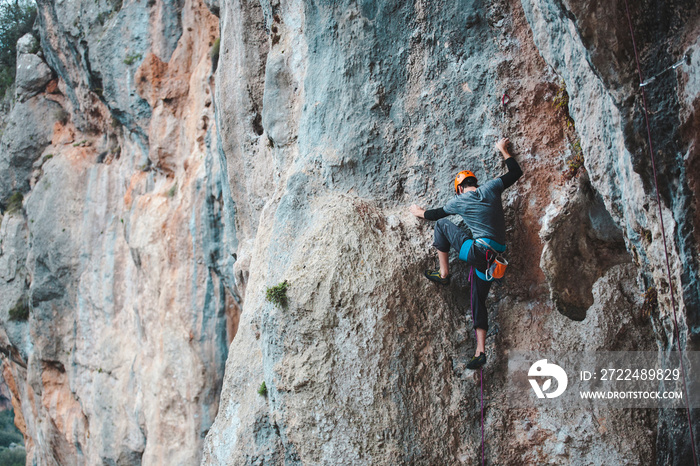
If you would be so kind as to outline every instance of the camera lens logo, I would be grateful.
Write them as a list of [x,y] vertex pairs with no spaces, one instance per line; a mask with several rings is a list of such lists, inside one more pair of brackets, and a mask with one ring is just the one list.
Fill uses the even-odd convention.
[[[555,398],[559,396],[566,390],[568,382],[568,378],[565,371],[559,366],[555,364],[547,362],[547,359],[543,359],[534,363],[530,368],[528,374],[529,377],[551,377],[544,381],[541,388],[536,380],[530,378],[529,381],[538,398]],[[550,393],[546,392],[551,388],[552,382],[553,377],[557,382],[556,390]]]

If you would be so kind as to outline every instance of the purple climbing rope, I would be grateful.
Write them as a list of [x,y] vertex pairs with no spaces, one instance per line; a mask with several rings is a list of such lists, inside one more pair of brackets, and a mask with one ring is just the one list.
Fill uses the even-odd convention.
[[[482,457],[482,466],[485,465],[485,449],[484,426],[484,417],[483,394],[483,366],[480,370],[480,382],[481,392],[480,396],[481,410],[481,435]],[[473,300],[473,291],[474,283],[473,281],[475,277],[474,271],[474,267],[471,265],[469,274],[470,292],[470,307],[472,315],[473,322],[475,322],[475,318]],[[475,327],[475,340],[477,337],[477,332]]]

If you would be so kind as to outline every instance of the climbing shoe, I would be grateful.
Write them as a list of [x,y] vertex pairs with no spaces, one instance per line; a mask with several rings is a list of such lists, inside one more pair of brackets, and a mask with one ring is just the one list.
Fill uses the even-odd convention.
[[471,370],[475,370],[481,368],[486,362],[486,357],[484,353],[483,352],[478,355],[480,356],[475,356],[470,360],[466,366],[467,368]]
[[430,280],[443,285],[449,285],[450,281],[450,275],[444,278],[442,278],[439,270],[425,270],[424,275]]

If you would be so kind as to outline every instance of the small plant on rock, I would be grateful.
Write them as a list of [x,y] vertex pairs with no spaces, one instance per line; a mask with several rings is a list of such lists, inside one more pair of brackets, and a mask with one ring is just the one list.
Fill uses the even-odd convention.
[[124,59],[123,63],[129,66],[133,64],[142,58],[142,56],[139,52],[134,54],[130,54]]
[[5,213],[8,214],[13,214],[21,211],[23,202],[23,196],[21,192],[17,191],[8,199],[6,206]]
[[214,42],[211,48],[210,52],[210,56],[212,64],[212,71],[215,71],[218,66],[219,57],[220,51],[220,38],[217,38]]
[[68,112],[64,109],[63,108],[59,108],[54,111],[54,119],[64,125],[68,122],[70,116]]
[[562,80],[559,87],[557,92],[553,100],[553,104],[556,109],[560,112],[563,118],[566,127],[570,127],[574,125],[573,119],[570,116],[568,107],[569,103],[569,97],[566,86],[566,83]]
[[30,310],[28,300],[25,296],[22,296],[17,302],[14,307],[9,310],[9,319],[13,321],[25,321],[28,319]]
[[172,187],[168,190],[167,195],[169,198],[173,198],[177,193],[177,188],[178,190],[177,183],[174,183]]
[[584,159],[580,141],[578,138],[571,146],[572,152],[572,157],[567,161],[568,166],[568,170],[566,173],[567,178],[571,179],[575,178],[581,168],[585,168],[584,165]]
[[220,38],[219,36],[213,43],[212,47],[210,51],[210,57],[213,59],[218,59],[220,52]]
[[263,381],[257,391],[258,394],[264,397],[268,396],[267,395],[267,390],[265,382]]
[[287,308],[288,302],[287,293],[288,283],[286,280],[281,283],[273,287],[267,288],[266,293],[266,299],[270,302],[279,306],[283,308]]
[[564,135],[570,146],[572,155],[567,161],[567,169],[563,174],[569,180],[575,178],[581,169],[584,168],[584,157],[580,139],[576,131],[575,123],[569,112],[569,96],[567,91],[565,82],[562,81],[556,94],[553,100],[553,105],[561,119]]

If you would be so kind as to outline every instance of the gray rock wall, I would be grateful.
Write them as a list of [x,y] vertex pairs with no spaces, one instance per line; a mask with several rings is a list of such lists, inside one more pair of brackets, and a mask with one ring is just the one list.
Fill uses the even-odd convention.
[[[645,97],[641,92],[624,2],[615,2],[604,10],[592,2],[558,4],[547,2],[522,2],[525,12],[534,33],[535,41],[543,56],[565,79],[574,104],[570,110],[579,130],[593,187],[602,195],[607,207],[625,231],[625,239],[635,261],[640,267],[640,276],[645,286],[653,286],[659,293],[659,314],[651,316],[659,349],[668,351],[676,348],[678,341],[674,334],[677,320],[680,345],[689,350],[697,349],[699,308],[696,222],[697,214],[692,192],[696,173],[691,168],[696,158],[697,133],[685,129],[692,121],[700,88],[685,83],[696,73],[697,65],[690,59],[697,45],[696,31],[691,26],[699,11],[697,3],[683,1],[660,5],[630,4],[629,14],[632,19],[645,85]],[[684,464],[693,462],[686,413],[662,411],[659,416],[657,447],[659,464]],[[645,108],[649,110],[649,120],[656,163],[656,175],[652,166],[644,116]],[[667,273],[666,249],[672,276],[677,317],[674,313]],[[658,211],[662,212],[666,233],[665,245]],[[656,176],[662,206],[656,201]],[[668,69],[675,63],[681,65],[674,69]]]
[[[486,380],[486,456],[495,464],[685,463],[689,450],[679,419],[647,411],[509,410],[501,389],[507,350],[657,350],[671,347],[672,320],[659,223],[648,164],[642,161],[644,145],[630,40],[619,2],[611,7],[543,1],[510,5],[503,2],[263,2],[262,12],[241,2],[221,2],[222,48],[239,51],[234,59],[223,57],[217,74],[217,119],[229,170],[229,182],[237,207],[238,257],[236,278],[245,289],[239,333],[231,346],[219,413],[205,444],[203,464],[337,464],[339,457],[351,464],[474,464],[480,459],[479,382],[464,366],[473,348],[465,290],[465,271],[454,262],[453,286],[440,290],[420,276],[434,261],[430,226],[409,216],[407,205],[439,206],[450,197],[453,173],[467,167],[484,180],[504,171],[492,145],[501,134],[509,136],[526,176],[505,196],[512,262],[507,285],[492,292]],[[691,348],[687,324],[694,319],[694,240],[679,233],[696,215],[678,215],[677,201],[692,205],[692,182],[662,199],[676,286],[683,346]],[[697,11],[692,4],[673,4],[667,9],[685,12],[685,20],[668,12],[668,22],[696,42],[692,27]],[[282,309],[265,300],[265,290],[286,280],[289,284],[289,306]],[[664,110],[680,136],[692,111],[673,104]],[[570,181],[565,173],[578,143],[583,149],[586,169]],[[696,134],[660,151],[692,159]],[[661,305],[649,316],[642,313],[646,288],[657,288]],[[636,27],[666,6],[634,5]],[[682,183],[692,171],[665,171],[661,183]],[[683,65],[670,80],[692,83],[693,65]],[[662,31],[642,32],[647,58]],[[265,22],[269,48],[262,48],[256,26]],[[558,109],[564,86],[568,92],[568,112]],[[247,99],[231,114],[228,106],[241,94]],[[695,50],[679,41],[671,55]],[[658,117],[651,127],[663,133],[665,119]],[[242,58],[251,65],[244,74],[239,68]],[[507,106],[500,105],[504,91],[511,99]],[[264,380],[268,396],[256,393]]]

